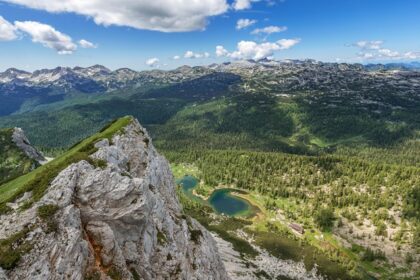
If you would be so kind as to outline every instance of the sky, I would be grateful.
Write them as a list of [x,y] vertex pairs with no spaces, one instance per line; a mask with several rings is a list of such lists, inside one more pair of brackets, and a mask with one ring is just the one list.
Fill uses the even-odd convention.
[[414,0],[181,0],[0,0],[0,71],[13,67],[29,71],[60,66],[86,66],[100,64],[112,69],[127,67],[137,70],[154,69],[172,69],[182,65],[204,65],[244,59],[312,59],[328,62],[375,63],[420,61],[420,1]]

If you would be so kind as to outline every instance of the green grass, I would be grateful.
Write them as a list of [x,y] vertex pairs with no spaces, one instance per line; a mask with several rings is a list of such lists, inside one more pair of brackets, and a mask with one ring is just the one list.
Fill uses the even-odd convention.
[[38,215],[41,219],[45,220],[49,219],[58,211],[59,207],[57,205],[51,204],[47,204],[49,205],[44,205],[39,207],[38,210]]
[[65,168],[74,163],[84,160],[90,161],[89,156],[96,151],[94,144],[100,140],[106,138],[111,139],[114,134],[122,132],[122,129],[132,121],[132,117],[123,117],[111,123],[108,127],[77,144],[62,155],[45,165],[40,167],[29,173],[0,186],[0,207],[14,200],[27,191],[33,191],[33,201],[39,200],[43,195],[45,191],[54,178]]
[[31,229],[27,227],[11,236],[6,239],[0,239],[0,267],[7,269],[13,269],[17,264],[23,255],[30,251],[33,245],[26,241],[25,240],[26,236],[30,231]]
[[197,167],[195,165],[191,164],[186,164],[182,163],[176,164],[178,163],[172,163],[171,166],[171,170],[176,180],[180,179],[186,175],[189,175],[198,178],[199,176],[199,171]]

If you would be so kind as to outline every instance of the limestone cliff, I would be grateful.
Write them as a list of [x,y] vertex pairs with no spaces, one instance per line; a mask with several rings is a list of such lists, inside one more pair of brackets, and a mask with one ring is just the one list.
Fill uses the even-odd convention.
[[14,128],[12,136],[12,139],[15,144],[19,148],[30,158],[36,161],[41,164],[46,161],[46,160],[43,155],[32,146],[21,128]]
[[4,183],[29,172],[41,164],[45,162],[45,158],[35,148],[31,146],[22,129],[16,128],[12,128],[8,129],[0,129],[0,185]]
[[[60,173],[49,186],[44,196],[27,210],[14,212],[0,217],[0,239],[9,240],[12,248],[24,252],[15,265],[0,269],[0,279],[178,279],[228,279],[225,268],[218,254],[214,240],[207,230],[196,221],[183,215],[181,207],[177,199],[173,177],[168,162],[157,153],[147,132],[136,120],[132,120],[121,132],[95,143],[96,151],[88,162],[84,160],[69,166]],[[20,236],[19,242],[12,243],[16,236]]]

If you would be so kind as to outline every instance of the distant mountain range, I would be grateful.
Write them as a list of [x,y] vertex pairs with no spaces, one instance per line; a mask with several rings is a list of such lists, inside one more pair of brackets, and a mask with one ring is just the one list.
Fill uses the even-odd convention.
[[410,62],[408,63],[397,63],[377,64],[370,64],[366,65],[366,68],[372,70],[420,70],[420,62]]
[[265,89],[267,92],[285,94],[299,90],[330,90],[341,91],[355,87],[396,88],[409,92],[417,91],[420,87],[420,73],[412,69],[419,69],[420,63],[400,64],[373,65],[326,63],[309,60],[302,61],[294,60],[287,60],[281,61],[267,60],[257,61],[249,60],[193,67],[183,66],[171,71],[155,70],[138,72],[127,68],[123,68],[113,71],[101,65],[95,65],[87,68],[77,67],[58,67],[54,69],[44,69],[35,71],[31,73],[17,69],[11,68],[0,74],[0,116],[29,111],[40,105],[53,103],[79,96],[108,93],[122,90],[126,92],[132,90],[149,90],[195,80],[205,76],[215,80],[225,79],[230,80],[234,74],[243,81],[240,86],[241,90],[249,92]]

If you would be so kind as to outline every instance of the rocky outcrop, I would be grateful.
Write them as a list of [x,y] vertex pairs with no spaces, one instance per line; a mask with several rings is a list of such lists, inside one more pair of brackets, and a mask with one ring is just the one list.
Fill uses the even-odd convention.
[[41,164],[45,162],[46,162],[46,160],[43,155],[32,146],[21,128],[14,128],[13,134],[12,135],[12,139],[13,141],[17,146],[19,148],[30,158],[36,161]]
[[[31,250],[23,255],[15,267],[4,271],[3,275],[9,279],[179,279],[228,279],[224,266],[218,254],[216,244],[209,232],[196,221],[183,215],[181,207],[177,199],[173,177],[168,162],[157,153],[148,134],[134,119],[122,132],[113,136],[111,140],[101,140],[95,144],[97,151],[91,156],[94,162],[100,162],[97,168],[86,161],[81,161],[66,168],[54,180],[41,200],[28,210],[1,216],[0,235],[8,237],[25,229],[29,229],[24,242],[32,245]],[[40,217],[39,209],[48,206],[52,209],[48,218]]]

